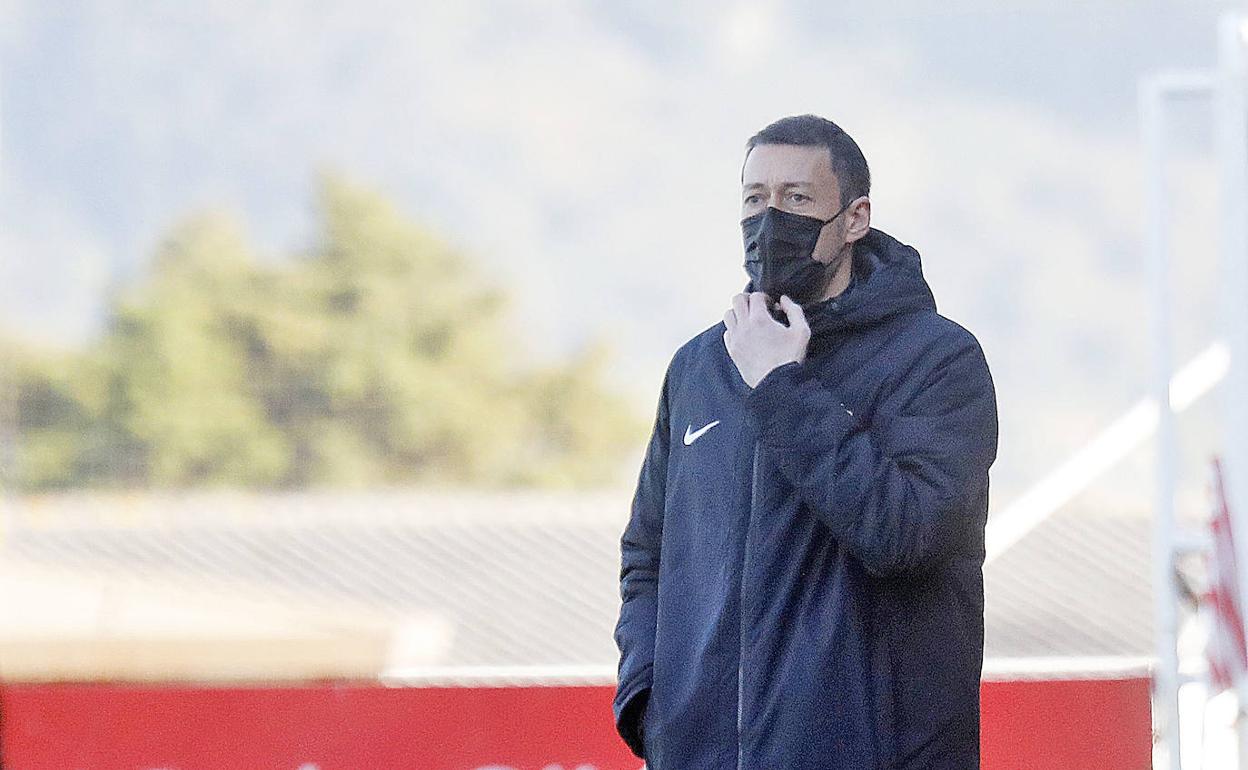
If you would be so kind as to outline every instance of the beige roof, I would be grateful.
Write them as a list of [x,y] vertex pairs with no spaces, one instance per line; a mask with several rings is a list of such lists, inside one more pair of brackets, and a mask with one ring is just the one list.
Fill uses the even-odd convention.
[[[167,588],[216,597],[214,623],[232,600],[243,612],[255,602],[284,606],[300,618],[364,618],[390,627],[387,665],[475,667],[577,666],[610,672],[617,661],[612,633],[618,610],[619,540],[627,514],[629,493],[575,494],[467,494],[398,491],[350,494],[139,496],[70,496],[12,501],[0,547],[0,564],[81,577],[158,581]],[[1145,656],[1152,654],[1149,573],[1149,520],[1143,516],[1112,516],[1071,509],[1048,519],[986,569],[986,654],[995,658]],[[21,623],[9,613],[9,629]]]

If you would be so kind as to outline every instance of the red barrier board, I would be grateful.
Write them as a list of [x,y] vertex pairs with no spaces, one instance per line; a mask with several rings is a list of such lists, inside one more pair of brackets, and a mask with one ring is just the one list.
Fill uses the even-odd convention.
[[1152,770],[1151,686],[1148,678],[1046,681],[986,681],[981,688],[981,766],[986,770],[1054,770],[1076,768],[1097,768],[1101,770]]
[[[5,770],[388,770],[636,770],[642,766],[615,735],[611,719],[612,687],[385,687],[370,683],[334,682],[285,687],[225,687],[178,685],[66,684],[11,684],[0,689],[0,755]],[[1148,680],[985,682],[982,693],[983,769],[990,770],[1066,770],[1073,767],[1140,770],[1151,766],[1151,734]]]

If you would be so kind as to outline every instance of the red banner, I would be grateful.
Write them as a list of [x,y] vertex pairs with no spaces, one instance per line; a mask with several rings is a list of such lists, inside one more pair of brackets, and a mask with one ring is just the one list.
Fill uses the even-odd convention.
[[981,688],[981,767],[985,770],[1071,770],[1077,768],[1095,768],[1099,770],[1152,770],[1151,686],[1148,678],[1039,681],[986,681]]
[[[284,687],[236,687],[85,684],[6,685],[0,691],[0,757],[7,770],[362,770],[638,770],[641,765],[616,737],[611,720],[612,687],[510,687],[486,688],[384,687],[372,683],[329,683]],[[1151,733],[1148,680],[985,682],[982,693],[984,770],[1066,770],[1077,767],[1134,770],[1151,767]]]

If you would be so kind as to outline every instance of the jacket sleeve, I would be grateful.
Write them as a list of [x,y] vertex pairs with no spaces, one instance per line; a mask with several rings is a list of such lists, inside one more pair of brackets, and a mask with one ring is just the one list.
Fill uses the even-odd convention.
[[881,576],[923,571],[940,563],[955,550],[977,537],[982,547],[984,510],[977,502],[988,486],[988,471],[997,454],[997,415],[994,385],[978,342],[963,330],[952,346],[947,339],[938,341],[905,380],[918,386],[897,413],[879,416],[868,425],[856,419],[843,404],[841,396],[798,363],[785,364],[769,373],[746,398],[747,408],[760,429],[760,440],[807,504],[871,573]]
[[653,430],[643,460],[628,522],[621,538],[620,594],[622,602],[614,636],[620,655],[614,711],[617,730],[637,757],[644,756],[640,732],[640,715],[648,698],[653,660],[656,629],[657,587],[669,448],[669,390],[673,368],[669,367],[660,398]]

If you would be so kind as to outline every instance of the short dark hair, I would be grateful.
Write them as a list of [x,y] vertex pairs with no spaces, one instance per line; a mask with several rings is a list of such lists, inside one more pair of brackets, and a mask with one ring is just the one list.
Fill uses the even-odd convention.
[[825,146],[829,151],[832,170],[840,183],[842,207],[858,197],[870,195],[870,173],[867,162],[857,143],[841,128],[830,120],[811,114],[781,118],[767,126],[750,138],[746,144],[746,158],[757,145]]

